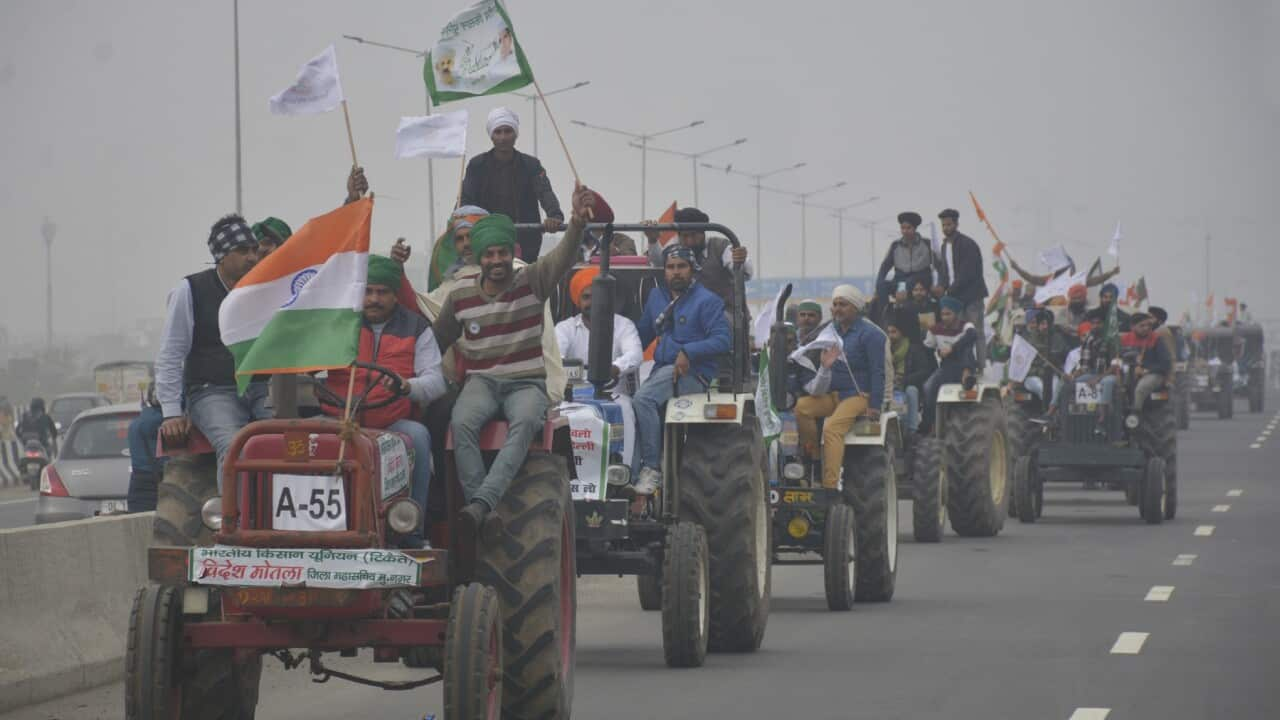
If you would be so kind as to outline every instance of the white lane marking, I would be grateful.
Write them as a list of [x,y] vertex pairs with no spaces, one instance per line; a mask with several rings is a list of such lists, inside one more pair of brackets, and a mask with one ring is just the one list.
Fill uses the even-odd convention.
[[4,501],[0,501],[0,506],[4,506],[11,505],[36,502],[38,498],[33,497],[31,498],[26,498],[11,500]]
[[1143,600],[1147,602],[1168,602],[1174,590],[1174,586],[1153,586]]
[[1171,564],[1175,566],[1190,566],[1197,559],[1198,555],[1194,554],[1179,554]]
[[1268,438],[1264,435],[1265,436],[1259,436],[1259,437],[1255,439],[1255,442],[1260,444],[1265,442]]
[[1136,655],[1140,653],[1143,646],[1149,636],[1149,633],[1143,632],[1122,632],[1111,649],[1109,654]]
[[1209,525],[1203,525],[1197,527],[1194,532],[1194,536],[1201,537],[1207,537],[1212,535],[1215,529],[1215,526]]
[[1224,513],[1229,511],[1232,505],[1226,504],[1221,504],[1219,505],[1215,505],[1211,510],[1212,512],[1219,513]]
[[1243,489],[1233,489],[1226,493],[1227,497],[1241,497],[1243,493]]
[[1110,712],[1110,708],[1077,708],[1071,715],[1068,720],[1106,720]]
[[1261,444],[1259,443],[1254,443],[1250,445],[1251,450],[1252,449],[1257,449],[1261,448]]

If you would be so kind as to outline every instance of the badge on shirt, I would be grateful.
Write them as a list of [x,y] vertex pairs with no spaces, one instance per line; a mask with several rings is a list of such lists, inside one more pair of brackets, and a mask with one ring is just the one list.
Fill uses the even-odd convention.
[[686,316],[679,316],[677,321],[681,324],[685,324],[687,320]]
[[480,334],[481,327],[478,321],[472,320],[468,326],[469,332],[474,336]]

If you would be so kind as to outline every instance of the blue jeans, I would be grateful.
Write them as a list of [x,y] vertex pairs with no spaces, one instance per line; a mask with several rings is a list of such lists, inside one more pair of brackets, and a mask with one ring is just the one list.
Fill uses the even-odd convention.
[[128,444],[130,456],[131,470],[127,499],[129,512],[144,512],[154,510],[157,500],[157,489],[163,468],[163,458],[156,458],[158,430],[163,421],[163,414],[159,408],[148,405],[142,409],[138,417],[131,421],[128,430]]
[[908,385],[903,390],[894,392],[894,401],[906,403],[907,413],[905,420],[906,426],[909,431],[914,433],[918,428],[919,424],[919,390],[916,386]]
[[[391,423],[386,429],[409,437],[413,451],[413,458],[411,476],[411,496],[422,511],[424,520],[427,516],[428,492],[432,469],[431,438],[427,429],[421,422],[405,418]],[[408,535],[408,539],[420,543],[425,537],[422,524],[417,531]]]
[[[662,413],[666,402],[673,396],[673,365],[667,365],[653,371],[632,398],[636,421],[636,451],[633,455],[632,466],[636,476],[645,466],[661,472]],[[679,379],[679,387],[682,394],[702,391],[702,384],[692,375],[686,374]]]
[[204,385],[189,392],[187,404],[188,414],[192,423],[209,441],[215,449],[217,460],[217,476],[221,482],[223,461],[235,434],[252,421],[268,419],[272,416],[266,406],[268,398],[268,382],[252,382],[243,396],[238,396],[235,386]]
[[[534,435],[542,429],[549,405],[545,382],[541,379],[504,379],[474,374],[467,378],[453,408],[450,426],[453,435],[457,472],[468,502],[478,501],[493,510],[521,468]],[[500,416],[507,421],[508,429],[504,443],[487,472],[479,444],[480,434],[485,424]]]

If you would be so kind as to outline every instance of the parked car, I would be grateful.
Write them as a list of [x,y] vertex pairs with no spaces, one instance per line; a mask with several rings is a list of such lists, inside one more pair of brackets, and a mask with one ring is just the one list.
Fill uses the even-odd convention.
[[140,409],[136,402],[91,408],[78,415],[67,432],[56,460],[43,469],[40,480],[40,494],[36,508],[35,520],[37,524],[81,519],[126,511],[130,469],[128,430],[130,422],[139,415]]
[[55,396],[49,403],[48,413],[53,419],[60,434],[64,434],[78,415],[88,409],[109,405],[111,401],[104,395],[94,392],[79,392],[75,393],[66,393]]

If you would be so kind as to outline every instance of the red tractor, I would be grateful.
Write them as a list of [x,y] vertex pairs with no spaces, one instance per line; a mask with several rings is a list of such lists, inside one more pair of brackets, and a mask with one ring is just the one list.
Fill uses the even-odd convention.
[[[488,522],[479,537],[464,537],[452,522],[464,502],[449,443],[444,483],[433,477],[431,504],[444,503],[446,521],[432,524],[432,550],[396,550],[396,540],[416,528],[424,512],[409,496],[410,463],[431,460],[413,457],[408,440],[394,432],[353,428],[333,419],[274,419],[251,423],[234,437],[218,484],[209,442],[194,432],[183,450],[169,448],[148,561],[151,584],[138,590],[131,613],[126,661],[126,718],[141,720],[164,718],[252,719],[257,703],[263,656],[274,656],[290,669],[305,663],[317,683],[336,678],[393,690],[407,690],[442,681],[445,716],[452,719],[515,717],[568,718],[572,701],[576,627],[575,525],[568,484],[571,450],[567,421],[553,416],[532,444],[522,469],[495,511],[501,522]],[[374,662],[394,662],[429,669],[422,679],[399,682],[378,681],[331,668],[322,659],[325,652],[353,658],[361,648],[372,648]],[[496,452],[505,437],[505,423],[495,422],[483,429],[482,448]],[[348,401],[323,391],[322,402],[344,407]],[[361,363],[376,376],[396,377],[377,365]],[[352,402],[353,409],[371,409],[362,396]]]

